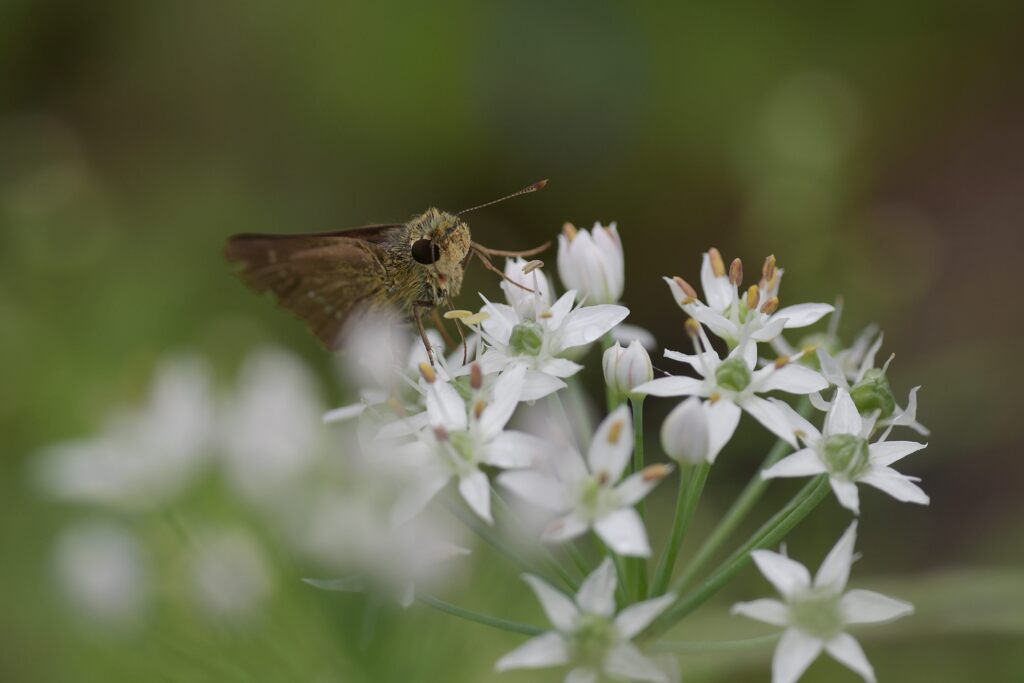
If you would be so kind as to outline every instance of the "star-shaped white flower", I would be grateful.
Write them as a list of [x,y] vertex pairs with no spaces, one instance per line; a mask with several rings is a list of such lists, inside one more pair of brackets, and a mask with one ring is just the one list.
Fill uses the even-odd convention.
[[813,425],[781,401],[775,401],[776,407],[785,413],[794,431],[806,447],[788,456],[761,473],[762,478],[812,476],[827,473],[833,490],[840,504],[855,513],[859,513],[859,498],[856,483],[865,483],[881,490],[900,501],[927,505],[930,499],[915,483],[918,479],[901,474],[889,466],[908,455],[924,448],[928,445],[909,441],[883,441],[868,443],[868,437],[873,429],[873,421],[863,419],[848,392],[840,387],[825,419],[823,431],[819,432]]
[[417,482],[399,497],[392,518],[397,524],[409,519],[423,509],[440,489],[453,477],[459,480],[459,492],[471,509],[489,524],[493,522],[490,510],[490,484],[487,476],[480,468],[482,464],[502,468],[517,468],[530,466],[545,455],[548,449],[547,443],[535,436],[505,428],[520,400],[526,370],[525,366],[515,366],[502,373],[495,382],[490,403],[472,394],[467,401],[452,384],[440,381],[427,364],[421,369],[427,378],[426,411],[429,425],[418,433],[417,440],[400,448],[396,456],[418,471]]
[[670,677],[656,662],[642,653],[631,641],[676,599],[670,594],[629,606],[616,614],[615,593],[617,578],[612,560],[607,557],[598,568],[586,578],[575,596],[565,595],[537,577],[528,574],[522,577],[534,591],[554,629],[531,639],[499,660],[495,668],[499,672],[515,669],[548,667],[569,665],[573,667],[564,679],[566,683],[596,683],[602,673],[619,680],[644,681],[655,683],[669,683]]
[[777,390],[793,394],[808,394],[827,388],[827,382],[820,374],[812,369],[785,358],[756,370],[756,345],[748,340],[737,347],[723,360],[714,349],[699,325],[690,325],[703,346],[699,354],[690,355],[668,350],[664,351],[664,356],[690,365],[701,377],[675,376],[661,377],[640,385],[634,389],[635,393],[662,397],[695,396],[707,399],[702,406],[707,418],[709,445],[706,459],[711,463],[734,434],[742,411],[746,411],[769,430],[792,445],[796,445],[791,426],[777,407],[759,394]]
[[503,473],[498,479],[499,483],[526,500],[559,515],[551,522],[543,533],[543,539],[550,542],[561,542],[580,536],[591,528],[617,555],[649,557],[651,551],[643,522],[633,506],[650,492],[671,471],[672,467],[660,464],[651,465],[619,482],[630,458],[633,447],[633,435],[628,407],[620,406],[603,421],[596,431],[585,462],[580,454],[571,449],[550,459],[555,472],[554,477],[534,469]]
[[761,572],[778,590],[784,601],[764,599],[734,605],[731,612],[770,624],[786,628],[775,651],[772,670],[772,683],[795,683],[823,650],[839,662],[854,671],[869,683],[875,683],[874,672],[858,642],[845,632],[848,625],[887,622],[913,613],[913,605],[868,590],[845,590],[853,560],[857,525],[854,521],[828,554],[813,580],[805,566],[781,554],[765,550],[753,551],[752,556]]
[[479,360],[486,374],[517,364],[559,379],[575,375],[583,366],[564,357],[569,350],[595,342],[629,315],[628,309],[620,305],[604,304],[574,308],[575,291],[570,290],[548,307],[541,296],[531,295],[514,307],[485,300],[483,311],[489,315],[481,326],[482,336],[489,347]]
[[717,336],[726,341],[730,348],[738,344],[747,335],[756,342],[769,342],[785,329],[800,328],[813,324],[833,310],[833,305],[821,303],[796,304],[779,309],[778,292],[783,270],[776,267],[774,256],[769,256],[764,265],[760,282],[744,291],[740,291],[743,267],[737,258],[727,271],[718,249],[712,248],[702,256],[701,283],[707,303],[700,300],[692,287],[681,278],[664,278],[670,289],[676,302],[684,311],[704,324]]

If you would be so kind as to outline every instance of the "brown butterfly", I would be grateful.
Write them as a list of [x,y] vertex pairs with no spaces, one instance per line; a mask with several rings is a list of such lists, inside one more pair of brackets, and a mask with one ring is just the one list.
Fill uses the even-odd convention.
[[240,234],[229,237],[224,252],[226,260],[242,264],[239,274],[243,281],[256,292],[272,292],[279,305],[301,319],[328,349],[335,350],[344,344],[343,330],[352,319],[364,314],[398,312],[413,318],[428,353],[434,360],[422,323],[422,312],[432,311],[440,327],[436,308],[444,302],[452,308],[452,298],[460,293],[465,267],[475,253],[486,268],[506,277],[491,261],[491,256],[528,257],[544,251],[550,243],[525,251],[507,251],[491,249],[472,241],[468,225],[459,217],[464,213],[543,188],[548,181],[543,180],[513,194],[454,214],[431,208],[406,223],[373,225],[348,230],[299,234]]

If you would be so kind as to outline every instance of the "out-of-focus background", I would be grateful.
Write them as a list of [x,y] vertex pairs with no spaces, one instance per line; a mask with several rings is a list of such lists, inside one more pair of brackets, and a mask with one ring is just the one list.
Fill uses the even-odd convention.
[[[907,2],[793,7],[519,2],[453,4],[204,2],[147,3],[8,0],[0,5],[0,443],[0,678],[4,681],[559,681],[557,672],[497,676],[491,665],[520,639],[421,609],[381,612],[369,638],[360,597],[318,592],[298,582],[303,570],[260,541],[265,527],[216,481],[148,514],[142,529],[128,515],[53,501],[41,492],[33,463],[49,445],[98,432],[118,407],[143,402],[155,371],[169,357],[201,356],[221,386],[234,386],[249,353],[271,345],[305,358],[324,407],[345,397],[330,359],[298,324],[240,286],[220,257],[224,237],[238,231],[306,231],[403,220],[431,205],[455,211],[550,177],[545,191],[470,214],[475,237],[491,246],[522,249],[553,237],[564,222],[617,221],[626,249],[628,320],[652,330],[664,347],[685,348],[682,319],[659,276],[677,274],[696,281],[700,253],[712,244],[754,268],[770,252],[786,270],[782,302],[846,300],[840,330],[850,337],[871,321],[882,325],[896,394],[922,384],[920,420],[933,429],[930,448],[902,468],[923,478],[933,505],[922,509],[867,492],[855,582],[917,601],[919,616],[862,637],[882,681],[1016,681],[1024,677],[1021,563],[1024,559],[1020,404],[1024,195],[1024,8],[1020,4]],[[457,600],[481,610],[543,624],[539,611],[513,570],[481,548],[458,577]],[[745,427],[734,455],[716,465],[693,534],[706,530],[758,463],[766,437]],[[768,681],[770,647],[750,652],[684,655],[679,664],[688,681]],[[700,609],[679,637],[756,631],[725,616],[729,600],[766,596],[768,585],[750,568],[722,596]],[[789,541],[790,552],[814,567],[848,521],[831,499]],[[170,548],[207,544],[235,561],[262,554],[256,573],[188,566]],[[470,274],[461,302],[474,309],[476,289],[498,296],[495,279],[477,267]],[[811,668],[807,681],[856,680],[853,674],[824,659]],[[83,606],[111,618],[99,626],[71,602],[67,583],[102,603]],[[264,601],[249,618],[216,618],[254,595]],[[795,491],[790,482],[774,486],[764,511]],[[185,585],[194,573],[210,593],[196,602]],[[669,516],[668,487],[651,503],[655,515]],[[600,391],[595,352],[585,382]],[[668,406],[657,404],[647,422],[656,426]]]

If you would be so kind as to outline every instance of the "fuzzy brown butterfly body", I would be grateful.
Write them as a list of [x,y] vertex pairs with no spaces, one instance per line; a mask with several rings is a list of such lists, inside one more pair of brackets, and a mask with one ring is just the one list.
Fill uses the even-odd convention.
[[[450,302],[461,290],[465,266],[474,253],[490,269],[502,273],[489,261],[491,256],[525,256],[535,254],[547,247],[521,252],[494,251],[473,242],[468,225],[458,215],[431,208],[404,224],[375,225],[343,231],[300,234],[241,234],[230,237],[224,250],[227,260],[242,264],[239,275],[247,285],[258,292],[272,292],[280,306],[302,319],[328,349],[339,349],[343,342],[343,330],[352,318],[365,314],[397,312],[413,317],[426,344],[421,319],[422,312]],[[538,190],[547,182],[542,181],[510,196]]]

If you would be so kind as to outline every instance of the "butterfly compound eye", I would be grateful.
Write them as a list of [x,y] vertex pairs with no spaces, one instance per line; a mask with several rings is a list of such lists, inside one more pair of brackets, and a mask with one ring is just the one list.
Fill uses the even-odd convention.
[[425,265],[429,265],[440,259],[440,250],[439,246],[429,239],[419,239],[411,245],[411,254],[414,260],[419,263]]

